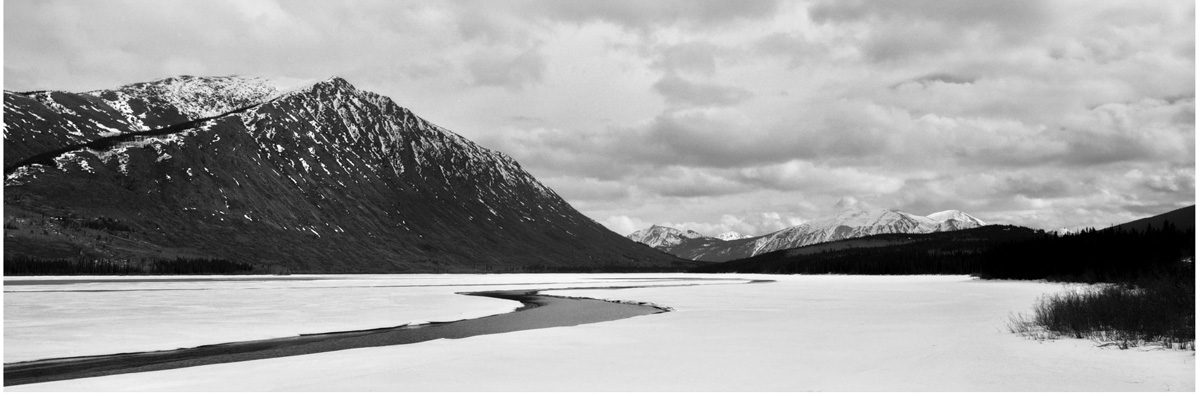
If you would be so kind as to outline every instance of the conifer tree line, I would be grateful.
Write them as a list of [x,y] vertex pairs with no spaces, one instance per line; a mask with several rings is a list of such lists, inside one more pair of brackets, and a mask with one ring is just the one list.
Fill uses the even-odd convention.
[[69,259],[37,259],[21,256],[15,256],[4,259],[4,276],[31,275],[193,275],[216,274],[270,274],[287,273],[283,268],[269,268],[221,259],[205,258],[183,258],[165,259],[142,263],[132,263],[122,260],[81,257]]
[[1180,277],[1193,280],[1195,248],[1195,232],[1192,228],[1180,229],[1170,222],[1164,221],[1160,227],[1149,227],[1139,230],[1112,228],[1102,230],[1088,229],[1067,235],[1042,234],[1024,241],[1002,244],[990,249],[983,257],[980,276],[989,279],[1044,279],[1057,281],[1100,282],[1129,282],[1148,277]]

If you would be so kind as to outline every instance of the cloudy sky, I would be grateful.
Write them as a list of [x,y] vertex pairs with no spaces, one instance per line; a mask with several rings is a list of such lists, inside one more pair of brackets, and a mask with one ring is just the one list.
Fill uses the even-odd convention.
[[394,1],[4,0],[4,89],[90,90],[178,75],[261,75],[288,81],[342,76],[360,88],[385,94],[430,120],[510,156],[586,214],[622,234],[653,223],[686,227],[702,232],[765,233],[854,206],[890,207],[922,215],[953,207],[990,221],[1053,229],[1114,224],[1195,202],[1195,5],[1194,1],[999,1],[715,1],[711,0],[571,1]]

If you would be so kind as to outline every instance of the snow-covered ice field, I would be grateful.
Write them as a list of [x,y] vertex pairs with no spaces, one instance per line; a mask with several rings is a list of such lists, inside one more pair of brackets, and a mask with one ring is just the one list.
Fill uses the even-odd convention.
[[[482,316],[512,310],[516,302],[453,294],[462,291],[626,285],[702,284],[696,286],[625,289],[560,290],[548,294],[650,302],[675,309],[671,312],[608,322],[391,346],[17,386],[6,390],[98,391],[103,390],[701,390],[1028,390],[1071,391],[1195,390],[1194,351],[1101,349],[1093,341],[1068,339],[1040,342],[1010,334],[1005,326],[1011,314],[1028,312],[1039,296],[1064,290],[1068,285],[1035,282],[985,281],[953,276],[811,276],[644,274],[426,275],[314,276],[315,280],[213,282],[100,283],[14,286],[5,285],[5,362],[56,356],[148,350],[229,341]],[[718,279],[736,278],[777,280],[773,283],[744,284]],[[622,278],[706,278],[710,281],[620,279]]]
[[[546,287],[602,286],[639,284],[645,281],[608,281],[603,276],[509,275],[299,275],[282,277],[260,276],[125,276],[5,277],[4,320],[4,363],[39,359],[172,349],[227,342],[294,336],[299,334],[357,330],[472,318],[512,311],[522,305],[516,301],[460,295],[455,292]],[[22,282],[49,283],[24,286]],[[663,281],[656,284],[692,283]]]

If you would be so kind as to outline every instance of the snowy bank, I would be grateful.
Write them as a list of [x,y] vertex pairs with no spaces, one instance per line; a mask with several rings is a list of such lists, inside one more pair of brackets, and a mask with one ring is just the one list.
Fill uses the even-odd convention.
[[[629,289],[559,290],[549,294],[649,302],[674,308],[673,312],[615,321],[387,347],[371,348],[173,370],[55,382],[8,388],[12,390],[264,390],[391,390],[395,391],[478,390],[528,391],[533,390],[679,390],[702,391],[763,390],[796,391],[817,390],[1112,391],[1194,390],[1194,353],[1176,351],[1135,351],[1096,347],[1092,342],[1080,340],[1033,341],[1010,333],[1005,327],[1010,314],[1027,311],[1040,295],[1061,291],[1065,286],[1051,283],[972,280],[966,277],[754,276],[747,278],[771,278],[779,282]],[[596,278],[592,275],[532,277],[567,282]]]

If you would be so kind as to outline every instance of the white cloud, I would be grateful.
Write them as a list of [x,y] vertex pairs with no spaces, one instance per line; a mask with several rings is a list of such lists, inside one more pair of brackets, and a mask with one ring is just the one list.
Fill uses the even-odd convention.
[[630,216],[611,216],[598,221],[602,224],[602,225],[619,234],[624,236],[632,233],[635,231],[648,227],[647,223],[639,219],[628,217]]

